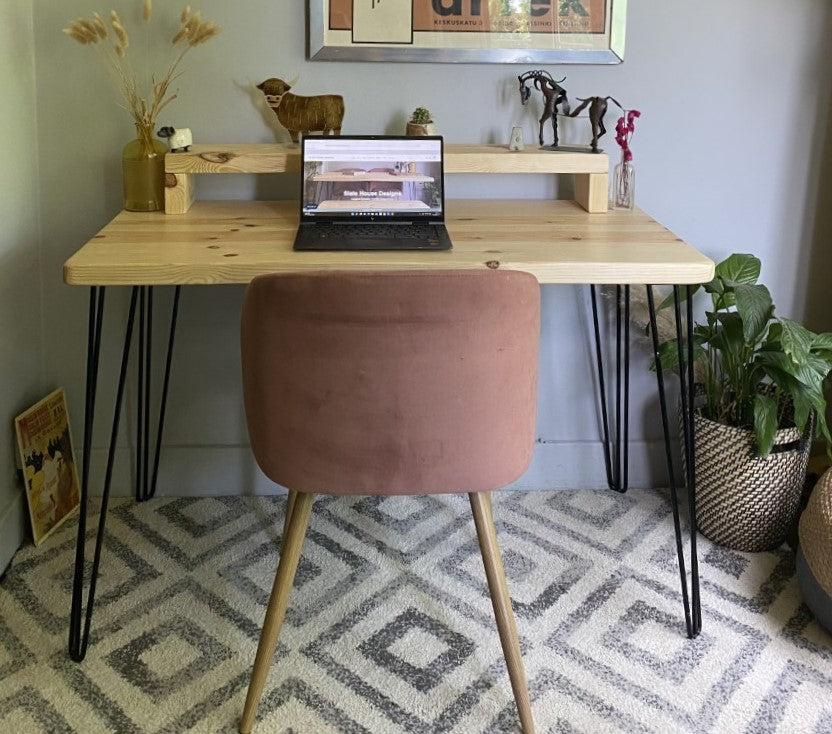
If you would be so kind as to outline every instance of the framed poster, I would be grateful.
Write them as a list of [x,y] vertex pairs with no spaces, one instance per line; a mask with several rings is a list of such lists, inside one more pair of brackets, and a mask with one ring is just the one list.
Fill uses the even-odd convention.
[[37,546],[66,519],[80,503],[80,486],[75,462],[64,389],[60,388],[14,419],[34,542]]
[[627,0],[308,0],[308,57],[314,60],[335,60],[545,64],[580,63],[612,64],[623,61]]

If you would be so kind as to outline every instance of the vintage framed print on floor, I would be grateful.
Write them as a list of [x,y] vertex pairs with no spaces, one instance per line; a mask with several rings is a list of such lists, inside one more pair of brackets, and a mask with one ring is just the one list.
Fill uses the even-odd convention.
[[618,63],[623,60],[627,0],[308,0],[308,57],[315,60],[411,61],[433,62],[553,64],[564,63]]
[[34,542],[38,545],[63,522],[80,503],[80,487],[74,455],[64,390],[59,388],[14,419]]

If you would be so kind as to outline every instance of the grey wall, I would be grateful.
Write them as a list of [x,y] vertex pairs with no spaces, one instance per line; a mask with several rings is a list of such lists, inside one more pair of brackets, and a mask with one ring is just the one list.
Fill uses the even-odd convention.
[[5,102],[0,105],[0,158],[2,169],[0,176],[0,336],[0,443],[0,573],[4,570],[11,556],[22,540],[27,521],[24,496],[17,477],[15,458],[16,447],[13,418],[46,394],[42,365],[42,301],[40,271],[40,241],[38,229],[38,196],[37,135],[35,105],[35,60],[32,46],[33,20],[31,0],[11,0],[0,7],[0,86]]
[[[757,253],[781,314],[802,318],[812,296],[807,286],[822,291],[821,268],[829,266],[829,183],[821,185],[832,155],[827,126],[832,75],[832,10],[827,0],[806,0],[788,5],[772,0],[630,2],[626,62],[614,67],[561,67],[571,96],[610,95],[643,112],[634,141],[638,205],[715,260],[737,250]],[[179,96],[159,123],[191,127],[198,142],[269,142],[276,136],[249,85],[269,76],[300,77],[297,93],[341,92],[346,99],[345,133],[399,132],[413,106],[430,106],[440,130],[449,142],[506,142],[512,124],[523,124],[527,140],[533,140],[539,108],[521,110],[515,87],[519,67],[504,65],[325,63],[304,60],[304,3],[257,0],[235,4],[206,0],[198,8],[224,26],[222,35],[186,58]],[[41,2],[34,5],[43,254],[44,312],[50,314],[46,353],[46,380],[67,386],[78,441],[83,392],[86,292],[61,285],[61,263],[120,208],[120,148],[132,135],[131,121],[119,107],[91,49],[78,46],[58,32],[70,18],[108,8],[90,0],[79,0],[71,5]],[[241,287],[192,288],[184,291],[160,492],[175,494],[269,491],[249,458],[240,398],[237,344]],[[519,484],[525,487],[595,487],[603,483],[597,412],[593,398],[584,288],[546,286],[543,293],[544,315],[538,447],[532,467]],[[633,484],[663,482],[652,376],[646,370],[646,350],[636,347],[633,371]],[[557,193],[554,181],[532,176],[494,178],[463,176],[449,179],[450,196],[551,197]],[[199,198],[289,196],[295,186],[272,177],[220,177],[199,181]],[[98,413],[104,419],[111,399],[125,293],[108,293],[109,312]],[[122,436],[117,488],[127,490],[134,405]],[[586,141],[585,121],[569,121],[563,128],[565,140]],[[830,325],[821,305],[827,296],[819,294],[810,309],[815,327]],[[109,428],[99,419],[93,447],[100,458]],[[125,16],[135,15],[141,3],[118,3]],[[155,3],[159,15],[167,4]]]

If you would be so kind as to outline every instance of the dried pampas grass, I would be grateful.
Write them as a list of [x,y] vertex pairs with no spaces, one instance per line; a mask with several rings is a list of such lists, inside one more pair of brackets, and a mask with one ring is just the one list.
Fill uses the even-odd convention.
[[[190,5],[186,5],[179,16],[180,28],[173,37],[172,44],[176,53],[164,76],[158,82],[153,75],[149,81],[152,94],[141,95],[135,73],[126,58],[130,42],[128,31],[116,10],[111,10],[109,17],[109,26],[96,11],[90,19],[78,18],[62,31],[81,45],[95,45],[106,66],[112,71],[125,102],[146,144],[150,148],[156,120],[161,110],[177,97],[177,91],[170,91],[170,85],[178,75],[177,70],[184,56],[191,48],[206,42],[219,34],[221,30],[217,24],[210,21],[202,21],[200,13],[191,11]],[[144,22],[149,22],[153,15],[152,0],[142,0],[141,13]]]
[[[631,333],[635,332],[637,343],[642,344],[647,351],[652,355],[653,351],[653,340],[650,328],[649,306],[646,286],[630,286],[630,313]],[[660,305],[668,296],[672,296],[672,289],[657,286],[653,286],[654,303],[656,310],[656,326],[659,344],[676,338],[677,333],[675,319],[675,312],[673,308],[658,309]],[[616,304],[616,291],[615,286],[603,286],[602,291],[602,296],[610,309],[614,309]],[[694,379],[699,382],[705,376],[701,364],[694,362]]]

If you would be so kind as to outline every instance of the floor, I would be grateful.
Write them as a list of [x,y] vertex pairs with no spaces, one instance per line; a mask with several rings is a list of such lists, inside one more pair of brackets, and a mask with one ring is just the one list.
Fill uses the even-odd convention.
[[[814,623],[798,594],[790,548],[759,554],[735,553],[700,539],[703,633],[692,642],[685,637],[669,502],[663,491],[631,491],[624,496],[609,492],[495,492],[495,515],[524,654],[538,732],[832,732],[832,638]],[[66,642],[75,527],[71,520],[39,548],[23,547],[0,584],[0,732],[233,732],[240,714],[278,552],[284,498],[158,499],[140,505],[118,499],[111,508],[89,653],[81,665],[68,660]],[[487,592],[466,496],[413,498],[320,498],[316,501],[287,618],[255,732],[512,732],[520,730]]]

